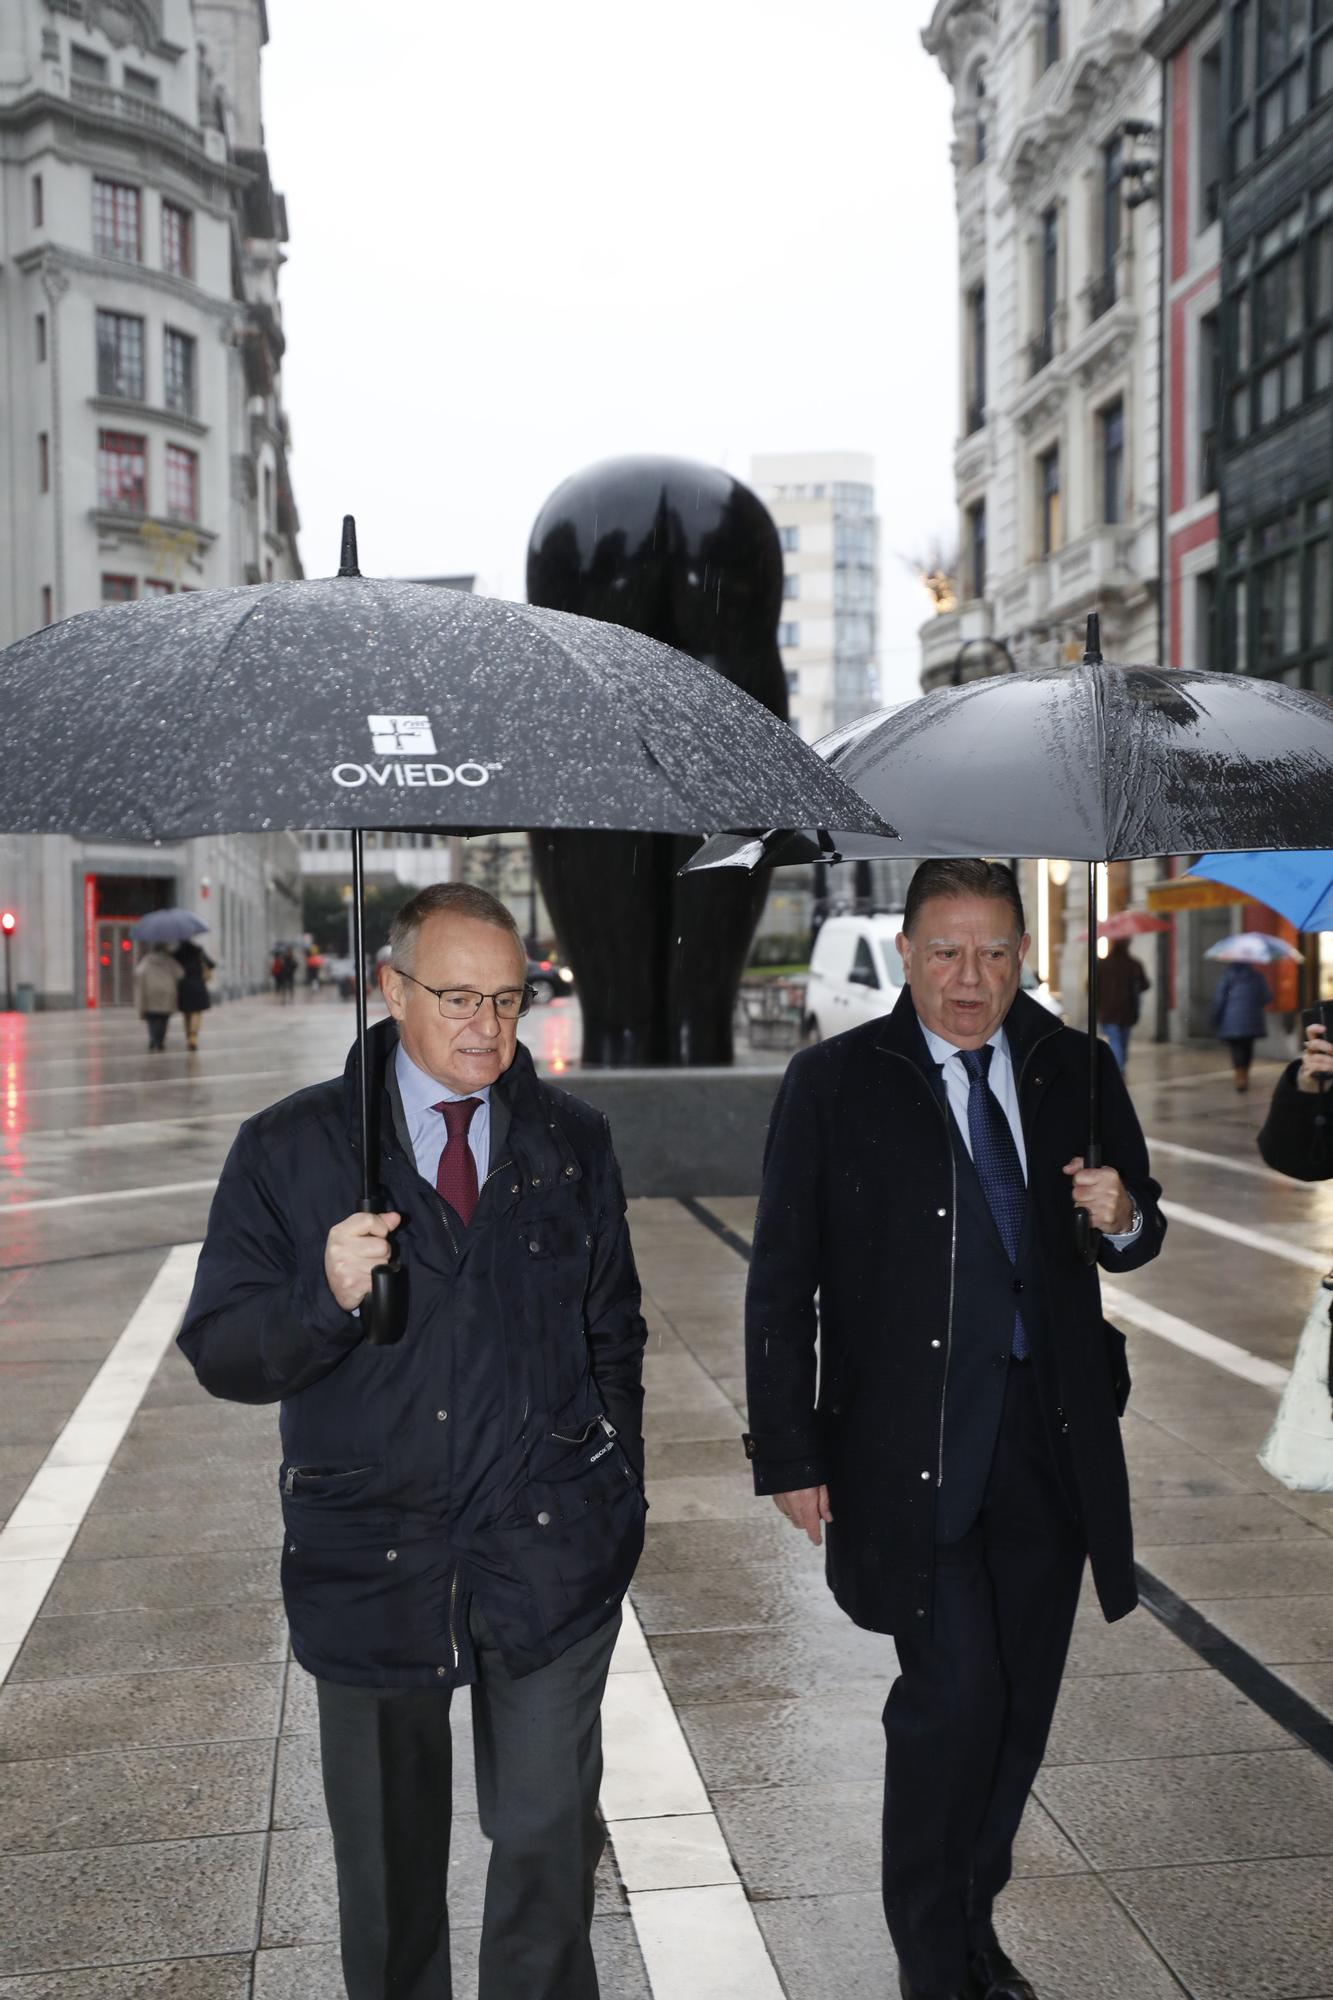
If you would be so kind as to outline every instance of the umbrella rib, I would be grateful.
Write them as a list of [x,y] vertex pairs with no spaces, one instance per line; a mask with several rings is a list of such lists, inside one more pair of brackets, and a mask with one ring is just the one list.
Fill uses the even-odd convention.
[[[279,586],[252,586],[256,592],[256,601],[247,606],[218,651],[195,697],[191,719],[191,732],[195,743],[196,781],[202,791],[202,773],[198,768],[202,758],[204,741],[199,723],[199,716],[232,647],[272,590]],[[263,590],[263,599],[258,595]]]

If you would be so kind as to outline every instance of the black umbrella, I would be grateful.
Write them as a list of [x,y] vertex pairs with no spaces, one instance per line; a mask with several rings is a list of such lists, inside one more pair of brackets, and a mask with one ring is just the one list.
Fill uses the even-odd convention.
[[[832,767],[871,804],[891,799],[898,853],[921,858],[983,854],[1087,861],[1090,912],[1096,908],[1096,865],[1114,860],[1222,850],[1333,848],[1333,703],[1319,695],[1244,676],[1104,663],[1094,613],[1082,663],[1074,667],[999,676],[943,689],[857,722],[816,745]],[[686,870],[767,865],[801,859],[858,859],[886,852],[885,844],[854,829],[828,831],[827,823],[754,837],[719,835],[691,858]],[[1090,1069],[1089,1165],[1101,1163],[1095,1044]],[[1089,924],[1089,1032],[1095,1037],[1097,986],[1096,928]],[[1095,1256],[1095,1245],[1085,1233],[1081,1250]]]
[[[0,802],[0,830],[162,842],[217,832],[345,828],[352,834],[354,950],[362,966],[363,830],[463,831],[524,827],[686,832],[815,816],[892,836],[887,825],[773,714],[714,671],[667,646],[609,623],[429,586],[361,578],[351,517],[345,520],[339,577],[157,598],[84,613],[18,641],[0,653],[0,714],[12,753]],[[379,1267],[366,1314],[372,1341],[398,1338],[405,1313],[404,1276],[395,1266]],[[363,980],[356,978],[363,1211],[375,1211]]]

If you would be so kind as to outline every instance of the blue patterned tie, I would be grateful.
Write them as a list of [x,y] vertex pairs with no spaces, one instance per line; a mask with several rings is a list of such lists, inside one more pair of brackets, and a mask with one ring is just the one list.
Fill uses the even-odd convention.
[[[989,1043],[980,1049],[959,1051],[969,1077],[968,1122],[972,1158],[997,1229],[1012,1264],[1016,1267],[1028,1193],[1022,1166],[1009,1121],[990,1086],[988,1076],[994,1049]],[[1029,1348],[1021,1315],[1016,1308],[1011,1350],[1015,1359],[1027,1359]]]

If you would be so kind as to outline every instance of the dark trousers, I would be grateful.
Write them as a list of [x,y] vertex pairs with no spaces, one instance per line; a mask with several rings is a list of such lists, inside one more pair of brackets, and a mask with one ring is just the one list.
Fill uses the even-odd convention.
[[962,1985],[968,1951],[988,1936],[993,1902],[1010,1878],[1013,1840],[1042,1758],[1062,1676],[1080,1587],[1085,1545],[1059,1474],[1030,1363],[1011,1362],[996,1450],[978,1518],[959,1540],[937,1544],[933,1623],[929,1632],[894,1634],[901,1672],[885,1704],[886,1784],[883,1826],[883,1896],[889,1929],[908,1978],[925,1995],[948,1994]]
[[[491,1841],[479,1959],[479,2000],[598,2000],[598,1985],[590,1941],[595,1873],[606,1839],[596,1808],[602,1771],[600,1705],[621,1614],[547,1666],[519,1679],[510,1676],[474,1601],[471,1625],[479,1669],[473,1693],[473,1734],[481,1828]],[[343,1970],[349,2000],[452,2000],[447,1892],[452,1766],[449,1695],[429,1689],[366,1689],[319,1681],[318,1696],[323,1778],[337,1867]]]
[[163,1012],[148,1012],[145,1016],[148,1033],[148,1045],[150,1050],[160,1050],[164,1048],[170,1014]]
[[1252,1036],[1226,1038],[1234,1070],[1247,1072],[1252,1063],[1256,1037]]

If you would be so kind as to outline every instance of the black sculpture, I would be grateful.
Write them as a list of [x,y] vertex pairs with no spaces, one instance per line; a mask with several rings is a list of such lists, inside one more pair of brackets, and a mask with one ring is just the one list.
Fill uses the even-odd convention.
[[[563,483],[540,511],[529,542],[526,586],[531,603],[613,621],[674,645],[712,667],[786,719],[786,686],[776,635],[782,600],[783,561],[776,527],[758,497],[728,474],[690,461],[633,456],[599,463]],[[534,865],[560,943],[575,974],[583,1021],[583,1060],[601,1066],[727,1064],[733,1059],[732,1018],[736,995],[767,888],[767,875],[732,882],[708,876],[679,880],[675,871],[698,843],[666,835],[560,831],[531,835]]]

